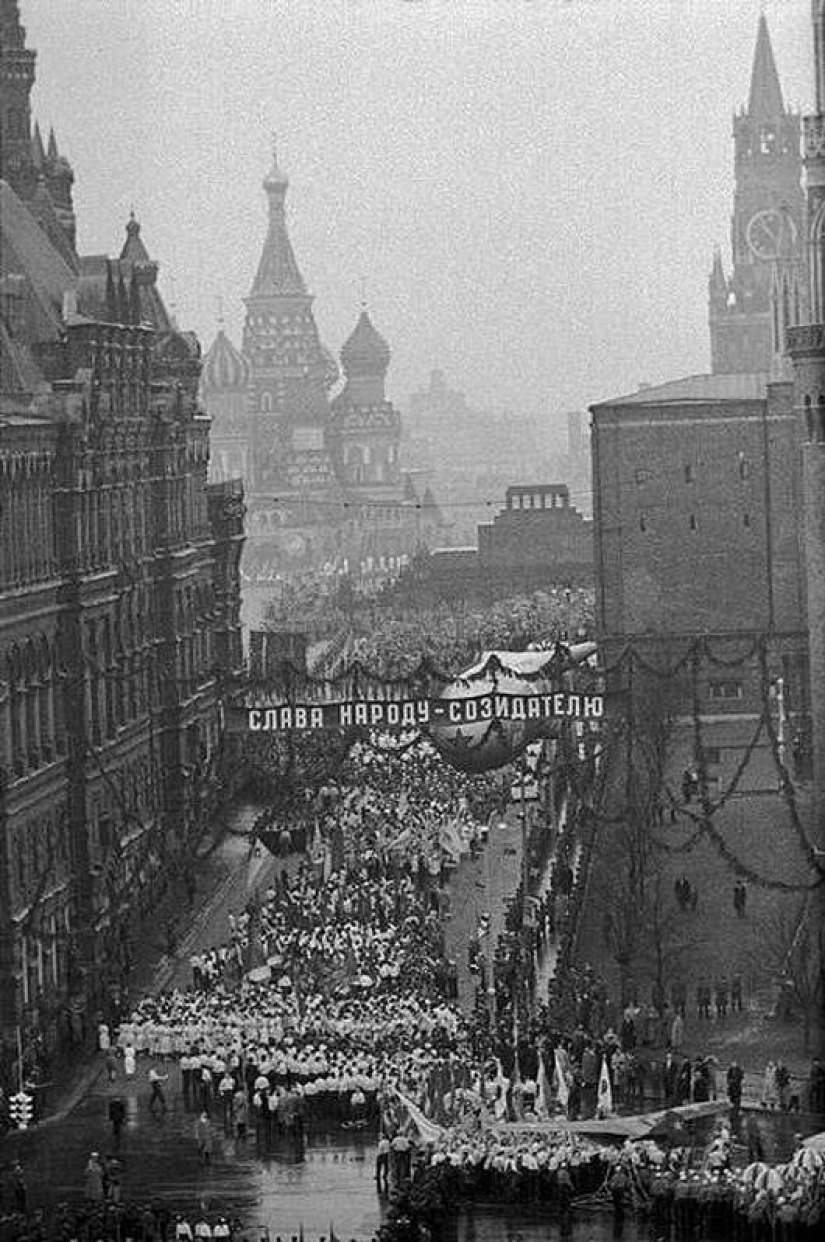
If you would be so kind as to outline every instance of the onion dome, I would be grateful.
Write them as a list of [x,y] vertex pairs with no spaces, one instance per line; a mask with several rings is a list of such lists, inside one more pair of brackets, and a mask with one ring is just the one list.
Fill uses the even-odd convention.
[[340,357],[343,369],[348,378],[362,376],[384,376],[389,366],[391,353],[387,342],[375,329],[366,310],[362,310],[356,327],[341,349]]
[[272,163],[270,169],[263,182],[263,187],[268,194],[270,191],[279,192],[285,192],[289,184],[288,178],[279,165],[276,144],[273,137],[272,154]]
[[235,348],[221,327],[204,360],[201,382],[204,390],[221,391],[244,390],[248,383],[248,365],[241,353]]

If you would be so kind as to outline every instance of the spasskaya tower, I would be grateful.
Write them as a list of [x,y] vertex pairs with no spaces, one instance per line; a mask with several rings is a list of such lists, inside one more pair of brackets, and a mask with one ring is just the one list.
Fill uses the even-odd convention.
[[[709,314],[712,372],[717,373],[755,373],[771,371],[777,335],[774,319],[783,298],[776,298],[778,281],[787,303],[800,296],[795,276],[802,271],[804,200],[801,183],[800,116],[785,106],[765,16],[760,18],[747,107],[735,113],[733,127],[735,147],[735,187],[731,234],[732,272],[726,274],[720,250],[715,253],[709,284]],[[789,323],[795,321],[795,307],[787,305]]]

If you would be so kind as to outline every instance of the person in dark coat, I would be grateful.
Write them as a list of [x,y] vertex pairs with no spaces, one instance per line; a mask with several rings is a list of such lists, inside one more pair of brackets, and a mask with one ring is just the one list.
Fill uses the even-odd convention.
[[670,1051],[667,1055],[662,1072],[665,1106],[671,1106],[676,1103],[677,1087],[677,1082],[679,1074],[679,1065]]
[[742,1067],[734,1060],[731,1064],[727,1072],[727,1092],[731,1107],[735,1110],[739,1110],[741,1103],[744,1074]]
[[692,1069],[690,1061],[686,1059],[679,1070],[676,1082],[676,1106],[688,1103],[691,1097],[692,1077]]
[[763,1142],[760,1128],[756,1119],[751,1113],[747,1118],[746,1129],[746,1137],[748,1152],[748,1158],[749,1162],[764,1161],[765,1155]]
[[92,1152],[87,1163],[84,1173],[84,1196],[88,1203],[95,1204],[102,1202],[105,1196],[105,1174],[97,1152]]
[[13,1164],[11,1180],[15,1211],[21,1214],[25,1214],[27,1210],[27,1187],[22,1166],[18,1160]]
[[110,1121],[115,1148],[119,1150],[121,1139],[122,1130],[125,1122],[126,1108],[123,1099],[116,1097],[110,1101],[108,1109],[109,1121]]

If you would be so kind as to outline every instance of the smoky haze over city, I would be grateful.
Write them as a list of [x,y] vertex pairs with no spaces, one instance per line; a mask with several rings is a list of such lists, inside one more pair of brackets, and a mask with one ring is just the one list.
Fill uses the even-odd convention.
[[706,283],[714,244],[729,248],[731,115],[746,99],[757,18],[766,11],[786,101],[803,106],[812,97],[804,4],[750,0],[622,0],[421,0],[284,0],[107,0],[31,0],[24,15],[40,67],[32,107],[43,128],[52,123],[76,171],[81,245],[92,252],[114,247],[133,206],[178,319],[211,342],[220,310],[236,343],[266,220],[261,183],[276,130],[281,164],[290,177],[287,218],[324,342],[337,353],[363,297],[394,352],[389,391],[406,415],[408,397],[437,365],[474,406],[547,417],[638,386],[708,369]]

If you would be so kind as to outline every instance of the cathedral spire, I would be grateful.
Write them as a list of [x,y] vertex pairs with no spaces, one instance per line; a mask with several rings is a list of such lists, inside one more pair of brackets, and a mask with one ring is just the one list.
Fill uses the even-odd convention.
[[32,140],[32,153],[36,170],[39,174],[44,170],[46,159],[45,151],[39,124],[35,122]]
[[748,107],[747,111],[751,118],[763,122],[781,118],[785,111],[779,78],[765,15],[761,13],[759,21],[757,39],[752,71]]
[[276,146],[273,138],[272,164],[262,184],[268,198],[269,226],[257,272],[249,297],[255,299],[276,297],[307,296],[306,286],[296,260],[288,234],[286,223],[285,200],[289,181],[278,162]]
[[35,191],[37,179],[32,149],[30,96],[35,77],[36,53],[25,46],[25,29],[21,23],[17,0],[0,0],[0,96],[3,110],[2,141],[0,145],[0,178],[9,182],[15,192],[25,198]]

